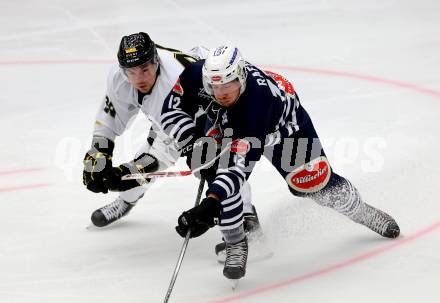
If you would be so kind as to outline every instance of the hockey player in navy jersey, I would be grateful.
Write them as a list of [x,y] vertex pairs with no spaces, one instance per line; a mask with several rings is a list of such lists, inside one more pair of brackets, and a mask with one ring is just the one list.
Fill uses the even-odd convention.
[[[296,196],[311,198],[320,205],[329,207],[346,216],[355,222],[366,226],[384,237],[395,238],[399,236],[400,228],[392,217],[364,202],[351,182],[333,171],[326,156],[308,113],[302,107],[292,84],[282,76],[269,72],[265,72],[244,60],[236,47],[222,46],[210,51],[206,59],[192,64],[185,69],[166,99],[162,110],[161,123],[164,130],[173,140],[178,149],[194,149],[190,163],[210,171],[212,176],[208,181],[209,186],[205,197],[199,205],[182,213],[179,217],[176,230],[183,238],[190,229],[192,238],[199,236],[218,223],[226,245],[226,260],[223,273],[229,279],[239,279],[245,275],[248,252],[248,241],[243,224],[243,205],[240,195],[240,188],[250,175],[255,164],[264,155],[285,180],[291,193]],[[208,114],[207,130],[215,130],[215,139],[195,140],[194,131],[196,125],[193,118],[197,112],[203,112]],[[218,164],[210,167],[209,155]]]

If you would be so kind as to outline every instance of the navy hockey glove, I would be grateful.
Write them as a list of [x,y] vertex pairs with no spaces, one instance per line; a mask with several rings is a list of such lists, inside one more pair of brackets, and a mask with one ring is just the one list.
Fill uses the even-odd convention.
[[127,163],[122,164],[117,167],[113,167],[105,173],[104,180],[103,179],[104,184],[109,190],[114,191],[125,191],[142,185],[150,182],[150,179],[128,180],[123,180],[121,179],[124,175],[131,174],[145,173],[157,171],[159,164],[157,159],[153,156],[147,153],[143,153],[135,159]]
[[219,223],[219,219],[221,215],[222,211],[221,203],[217,200],[208,196],[207,198],[203,199],[199,205],[189,210],[184,212],[179,216],[178,220],[178,224],[175,228],[178,234],[182,237],[186,237],[187,232],[191,231],[190,237],[192,238],[197,237],[203,234],[210,228]]
[[114,147],[114,142],[104,137],[93,137],[91,149],[87,152],[84,158],[83,183],[87,188],[89,190],[96,193],[102,192],[103,193],[107,193],[108,191],[107,187],[103,183],[104,174],[111,169],[112,165],[112,158]]

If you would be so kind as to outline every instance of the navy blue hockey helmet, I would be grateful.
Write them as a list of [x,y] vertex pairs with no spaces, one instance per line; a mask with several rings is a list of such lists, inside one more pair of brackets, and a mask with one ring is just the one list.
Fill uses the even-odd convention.
[[148,34],[143,32],[137,33],[122,37],[119,48],[117,56],[120,67],[125,68],[130,68],[142,65],[148,63],[155,63],[158,61],[158,57],[156,48],[155,44],[151,39]]

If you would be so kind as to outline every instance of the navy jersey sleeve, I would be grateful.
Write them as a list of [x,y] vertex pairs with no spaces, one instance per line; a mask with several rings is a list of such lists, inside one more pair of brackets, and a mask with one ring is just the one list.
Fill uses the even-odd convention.
[[180,150],[192,140],[194,133],[195,126],[194,119],[196,113],[199,107],[196,101],[198,92],[202,84],[201,71],[201,67],[203,64],[203,60],[202,60],[188,66],[181,74],[177,80],[174,86],[166,98],[163,105],[161,117],[161,124],[163,129],[168,136],[175,141],[178,150]]

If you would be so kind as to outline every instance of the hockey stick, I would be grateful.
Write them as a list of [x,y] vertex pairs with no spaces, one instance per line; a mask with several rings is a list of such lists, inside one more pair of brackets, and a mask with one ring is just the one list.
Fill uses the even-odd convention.
[[170,177],[187,176],[192,174],[193,173],[189,170],[185,171],[169,171],[145,173],[141,174],[142,173],[134,174],[129,174],[122,176],[121,180],[133,180],[151,178],[166,177]]
[[228,151],[232,143],[233,142],[229,142],[223,150],[215,157],[209,161],[197,168],[191,171],[187,171],[167,172],[159,172],[145,173],[129,174],[122,176],[121,180],[142,180],[148,178],[163,177],[167,177],[186,176],[199,171],[208,167],[218,159],[226,152]]
[[[164,302],[165,303],[167,303],[169,299],[175,283],[179,271],[185,254],[190,237],[191,232],[189,229],[188,231],[182,246],[178,260],[173,273],[170,284],[165,297]],[[197,198],[196,196],[195,206],[197,206],[200,202],[201,196],[203,191],[205,180],[201,178],[198,189]]]

